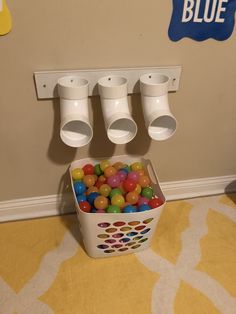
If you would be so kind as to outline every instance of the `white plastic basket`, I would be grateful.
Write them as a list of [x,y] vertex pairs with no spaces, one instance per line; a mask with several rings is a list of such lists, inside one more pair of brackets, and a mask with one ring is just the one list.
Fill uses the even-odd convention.
[[[88,158],[79,160],[72,163],[69,170],[70,174],[72,188],[76,204],[76,209],[85,248],[90,257],[97,258],[112,256],[117,256],[137,252],[145,249],[149,247],[157,225],[161,213],[166,201],[158,182],[158,179],[154,168],[150,160],[139,156],[136,157],[125,155],[108,158],[103,158],[96,159]],[[81,211],[78,203],[76,199],[76,195],[73,186],[73,180],[71,174],[72,170],[76,168],[81,168],[86,164],[90,163],[94,165],[105,159],[107,159],[112,163],[120,161],[130,165],[131,164],[138,161],[142,163],[151,180],[151,187],[153,188],[154,194],[162,200],[163,204],[157,208],[142,212],[128,213],[88,213]]]

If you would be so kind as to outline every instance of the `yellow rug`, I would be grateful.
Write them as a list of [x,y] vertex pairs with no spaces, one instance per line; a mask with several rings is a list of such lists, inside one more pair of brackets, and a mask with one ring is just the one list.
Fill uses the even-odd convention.
[[50,313],[65,314],[167,314],[171,313],[184,314],[213,314],[217,313],[230,314],[236,314],[236,195],[232,194],[180,201],[170,202],[166,205],[160,218],[151,248],[139,253],[103,259],[95,259],[89,258],[79,244],[80,240],[78,236],[78,223],[75,215],[0,224],[0,314],[46,314]]

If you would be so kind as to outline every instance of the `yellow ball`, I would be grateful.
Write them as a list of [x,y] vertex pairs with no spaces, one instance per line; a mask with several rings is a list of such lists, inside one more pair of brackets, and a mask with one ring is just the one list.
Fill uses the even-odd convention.
[[137,185],[134,191],[139,194],[140,194],[142,189],[140,185],[141,184],[137,184]]
[[122,206],[125,202],[125,200],[123,196],[118,194],[117,194],[113,196],[111,200],[111,204],[114,205],[118,205],[116,206],[122,207]]
[[136,162],[131,165],[131,169],[134,171],[142,170],[143,168],[143,166],[141,162]]
[[107,160],[103,160],[102,162],[101,160],[100,167],[103,172],[104,172],[105,169],[110,166],[110,162]]
[[106,197],[108,197],[112,189],[111,188],[108,184],[102,184],[99,189],[100,194]]
[[76,169],[73,169],[71,174],[72,174],[73,181],[74,180],[79,180],[83,179],[84,175],[84,172],[82,168],[75,168]]

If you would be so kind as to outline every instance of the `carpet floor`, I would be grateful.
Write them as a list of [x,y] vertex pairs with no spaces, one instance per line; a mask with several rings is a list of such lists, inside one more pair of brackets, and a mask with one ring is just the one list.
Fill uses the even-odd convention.
[[230,194],[168,202],[165,206],[159,220],[153,240],[150,248],[134,254],[98,259],[90,258],[84,251],[79,234],[79,228],[76,215],[71,215],[23,221],[4,223],[0,224],[0,314],[48,314],[52,313],[63,314],[166,314],[174,313],[181,314],[236,314],[236,194]]

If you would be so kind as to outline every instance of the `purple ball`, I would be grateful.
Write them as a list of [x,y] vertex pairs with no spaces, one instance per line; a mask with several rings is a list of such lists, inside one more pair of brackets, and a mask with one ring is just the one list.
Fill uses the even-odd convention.
[[121,182],[119,176],[117,175],[113,175],[109,177],[108,176],[107,183],[109,186],[110,184],[110,187],[114,188],[119,186]]
[[128,179],[130,179],[134,181],[136,183],[138,183],[140,177],[139,173],[135,171],[132,171],[128,173]]
[[117,172],[117,176],[118,176],[121,182],[125,180],[127,176],[127,173],[125,171],[121,170]]
[[138,201],[138,206],[140,206],[144,204],[146,204],[147,205],[149,201],[150,200],[144,197],[140,197]]

